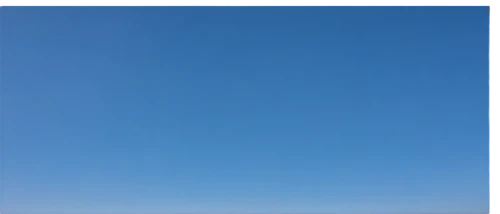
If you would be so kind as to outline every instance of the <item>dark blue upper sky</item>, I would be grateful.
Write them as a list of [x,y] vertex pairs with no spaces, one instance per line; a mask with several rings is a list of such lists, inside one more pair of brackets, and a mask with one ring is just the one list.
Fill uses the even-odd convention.
[[488,50],[489,18],[487,7],[154,7],[2,7],[0,11],[1,25],[1,161],[0,206],[3,213],[127,212],[134,213],[163,212],[301,213],[346,212],[488,212]]

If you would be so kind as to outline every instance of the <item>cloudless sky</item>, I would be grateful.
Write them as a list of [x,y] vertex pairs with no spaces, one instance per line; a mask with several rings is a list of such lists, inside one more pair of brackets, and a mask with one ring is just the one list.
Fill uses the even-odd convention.
[[283,213],[488,212],[488,71],[489,15],[486,7],[3,7],[0,11],[1,24],[0,105],[0,210],[3,214],[132,213],[136,214],[159,213],[253,213],[278,214]]

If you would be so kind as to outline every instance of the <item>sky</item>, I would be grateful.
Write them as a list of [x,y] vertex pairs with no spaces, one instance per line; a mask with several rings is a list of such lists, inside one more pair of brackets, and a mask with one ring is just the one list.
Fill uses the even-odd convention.
[[106,214],[192,213],[216,214],[353,213],[468,212],[483,213],[489,210],[488,52],[489,38],[489,16],[487,7],[1,7],[0,12],[0,213],[5,214]]

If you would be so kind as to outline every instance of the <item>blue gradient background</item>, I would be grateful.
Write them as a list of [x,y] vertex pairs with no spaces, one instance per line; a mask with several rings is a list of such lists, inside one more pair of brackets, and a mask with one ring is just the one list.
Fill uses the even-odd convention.
[[0,11],[1,23],[0,211],[4,214],[19,213],[176,213],[180,212],[227,213],[276,213],[488,212],[488,70],[489,16],[487,7],[139,7],[2,7]]

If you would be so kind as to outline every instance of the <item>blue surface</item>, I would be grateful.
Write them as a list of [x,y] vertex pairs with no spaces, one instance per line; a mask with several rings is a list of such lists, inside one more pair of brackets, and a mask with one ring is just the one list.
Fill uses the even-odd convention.
[[144,213],[274,213],[488,212],[488,73],[489,15],[486,7],[172,7],[78,7],[1,7],[1,23],[1,156],[0,205],[2,213]]

